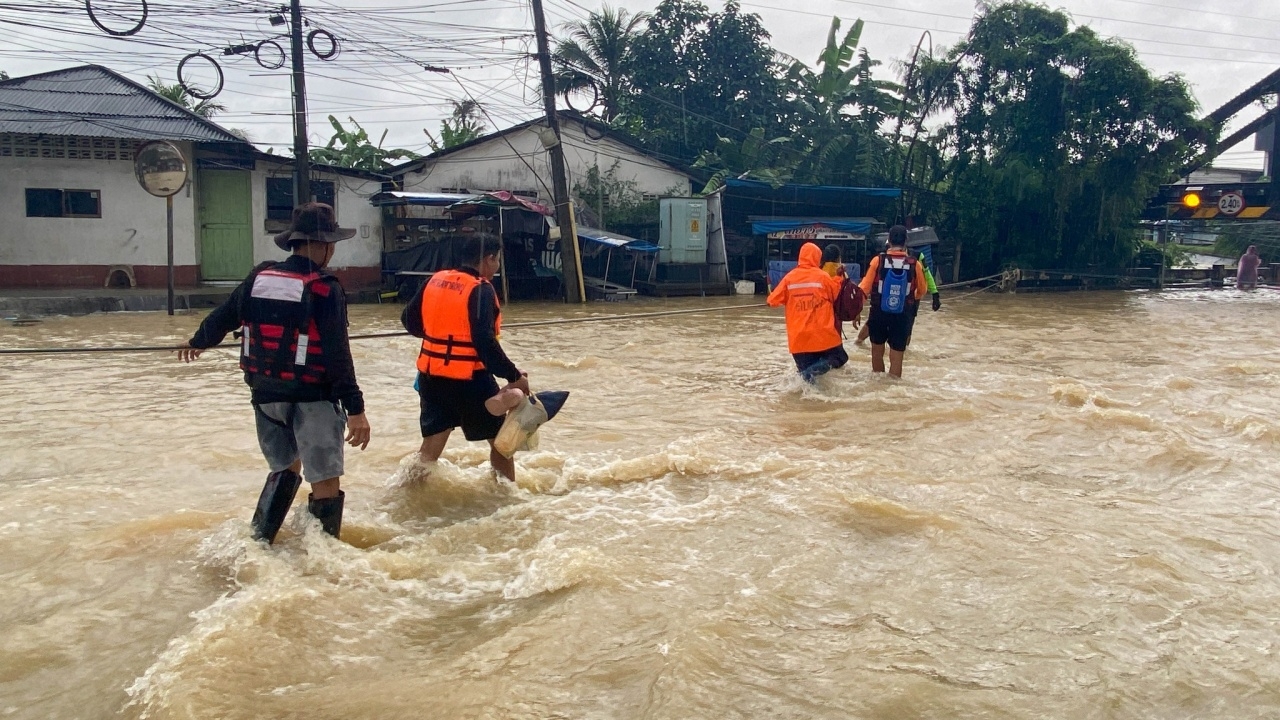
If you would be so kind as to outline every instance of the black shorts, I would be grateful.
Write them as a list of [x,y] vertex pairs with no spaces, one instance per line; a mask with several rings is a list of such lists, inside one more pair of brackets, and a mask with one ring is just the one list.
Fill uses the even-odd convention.
[[485,401],[500,391],[495,377],[487,373],[475,376],[470,380],[456,380],[429,376],[419,373],[418,382],[420,401],[420,425],[422,437],[428,437],[460,426],[467,441],[491,440],[496,438],[504,420],[504,416],[492,416],[484,406]]
[[896,314],[884,313],[873,307],[867,321],[870,342],[875,345],[888,344],[892,350],[901,352],[906,350],[909,345],[916,314],[909,308],[905,308],[903,313]]

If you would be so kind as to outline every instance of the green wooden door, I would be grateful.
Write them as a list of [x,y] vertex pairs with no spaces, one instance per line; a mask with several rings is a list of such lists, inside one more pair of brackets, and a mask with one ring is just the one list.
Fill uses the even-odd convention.
[[198,176],[199,213],[201,232],[201,277],[205,280],[242,280],[253,267],[252,211],[249,172],[233,170],[209,170],[201,169]]

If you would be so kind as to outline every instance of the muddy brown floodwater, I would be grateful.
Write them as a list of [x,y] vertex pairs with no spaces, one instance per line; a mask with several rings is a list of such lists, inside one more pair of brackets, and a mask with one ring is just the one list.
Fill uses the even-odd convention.
[[[480,447],[454,440],[433,475],[407,460],[418,443],[412,340],[395,338],[357,343],[354,351],[375,435],[368,451],[349,453],[343,543],[293,515],[273,549],[251,541],[247,522],[265,473],[233,352],[217,351],[186,367],[165,355],[0,356],[0,393],[7,411],[0,435],[0,717],[29,718],[1022,718],[1272,718],[1280,714],[1280,419],[1278,293],[1226,291],[971,297],[921,317],[902,383],[870,375],[867,350],[851,347],[853,362],[808,391],[792,375],[780,313],[766,309],[508,330],[503,343],[539,388],[572,390],[565,412],[543,430],[541,449],[519,457],[519,488],[495,484]],[[200,317],[114,313],[0,329],[0,346],[135,344],[183,340]],[[695,300],[573,307],[513,305],[507,322],[581,314],[688,308],[731,301]],[[398,329],[398,307],[353,308],[354,332]]]

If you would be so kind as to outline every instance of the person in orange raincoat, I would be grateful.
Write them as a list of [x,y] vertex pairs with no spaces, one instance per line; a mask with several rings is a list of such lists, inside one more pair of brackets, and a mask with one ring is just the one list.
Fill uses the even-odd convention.
[[814,243],[805,243],[800,250],[797,267],[787,273],[766,300],[771,307],[785,306],[788,346],[802,378],[811,383],[820,375],[846,364],[850,358],[844,348],[835,313],[835,304],[842,282],[821,269],[823,251]]

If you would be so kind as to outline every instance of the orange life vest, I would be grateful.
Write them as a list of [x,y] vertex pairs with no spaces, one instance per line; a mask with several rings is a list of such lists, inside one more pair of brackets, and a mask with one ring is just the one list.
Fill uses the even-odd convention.
[[[469,299],[473,291],[488,281],[459,270],[435,272],[424,289],[421,307],[424,336],[417,364],[418,371],[431,376],[468,381],[477,372],[485,369],[472,342],[469,307]],[[501,326],[500,309],[495,320],[494,335],[499,335]]]

